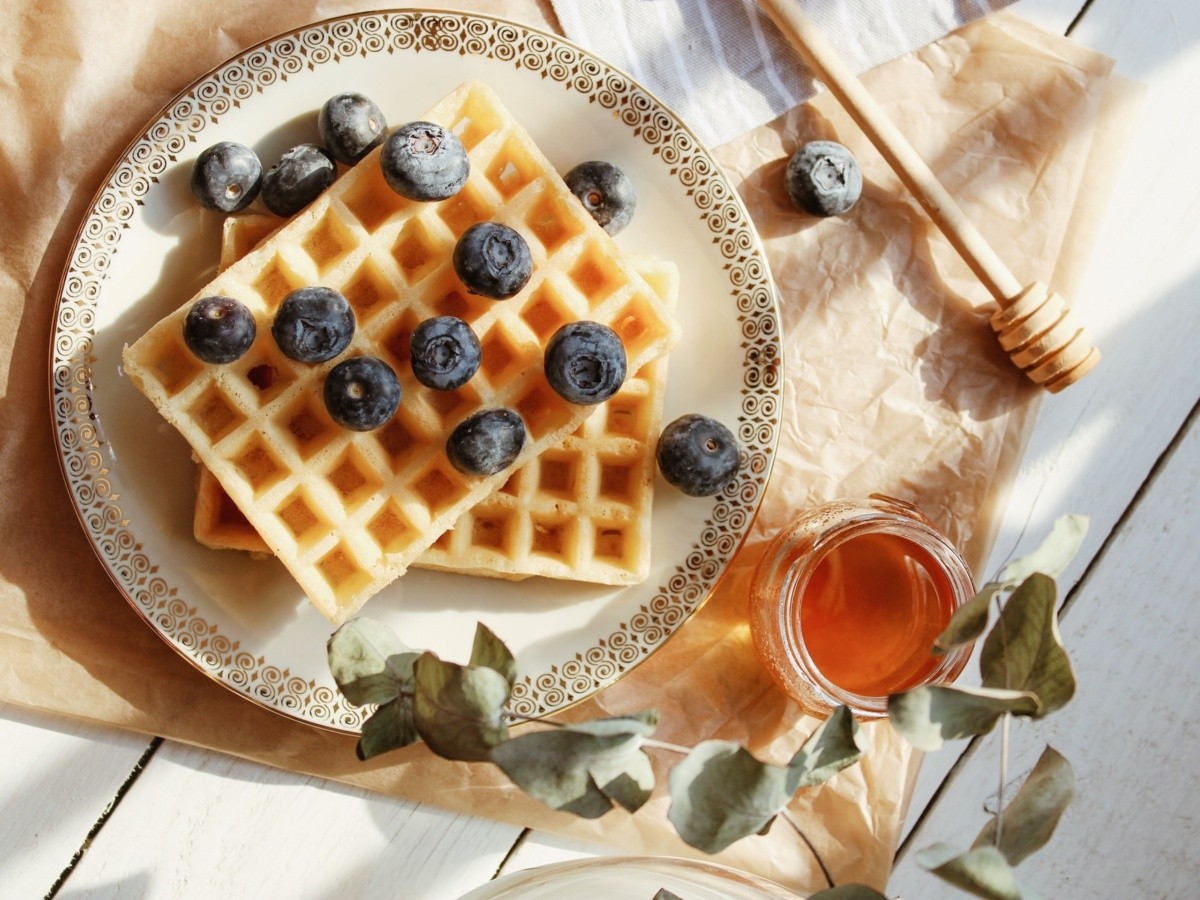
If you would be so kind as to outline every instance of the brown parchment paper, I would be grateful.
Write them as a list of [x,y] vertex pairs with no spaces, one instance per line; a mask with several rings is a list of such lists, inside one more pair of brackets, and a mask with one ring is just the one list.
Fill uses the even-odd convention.
[[[144,626],[108,580],[78,526],[57,466],[47,402],[46,368],[56,290],[75,229],[113,160],[162,105],[197,76],[245,47],[287,29],[370,6],[349,1],[254,4],[173,0],[107,7],[102,17],[85,4],[30,2],[4,3],[6,27],[0,34],[0,316],[0,602],[0,700],[174,739],[420,801],[615,845],[627,851],[696,856],[669,829],[662,795],[634,817],[619,811],[590,823],[550,812],[505,783],[489,766],[441,762],[417,746],[366,766],[354,759],[353,739],[292,722],[255,706],[194,671]],[[689,745],[710,737],[740,740],[763,758],[785,761],[816,724],[770,684],[756,663],[745,622],[746,586],[765,539],[793,515],[825,499],[881,491],[918,503],[952,535],[978,569],[990,546],[1004,496],[1038,401],[996,347],[978,307],[985,297],[827,96],[719,149],[763,236],[782,298],[786,351],[786,404],[779,457],[755,532],[709,603],[658,653],[617,684],[569,712],[575,718],[654,707],[662,713],[661,739]],[[1000,14],[868,75],[867,83],[1023,280],[1079,271],[1086,210],[1095,210],[1113,154],[1108,125],[1110,61]],[[864,728],[867,758],[822,789],[803,793],[792,810],[838,877],[885,884],[915,766],[911,753],[885,723]],[[856,150],[869,180],[863,200],[849,218],[816,222],[788,208],[779,183],[783,161],[799,141],[833,135]],[[807,891],[823,885],[810,856],[789,829],[777,824],[767,837],[741,841],[717,859]],[[554,29],[549,6],[532,0],[485,0],[454,4]]]

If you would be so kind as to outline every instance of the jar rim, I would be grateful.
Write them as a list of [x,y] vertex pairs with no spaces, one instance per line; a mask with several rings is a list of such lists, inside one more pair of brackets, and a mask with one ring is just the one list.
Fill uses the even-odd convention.
[[[955,547],[914,508],[904,503],[902,513],[871,508],[828,526],[817,535],[808,551],[790,562],[782,573],[777,623],[783,651],[791,664],[798,669],[819,702],[831,709],[844,704],[861,718],[880,718],[887,714],[887,695],[878,696],[859,694],[841,687],[826,677],[811,657],[799,624],[803,596],[809,580],[819,564],[836,548],[860,536],[875,534],[888,534],[908,540],[931,555],[949,581],[953,596],[952,613],[974,596],[975,588],[971,572]],[[937,664],[922,683],[937,683],[952,680],[961,672],[970,655],[970,646],[955,649],[940,656]],[[891,505],[890,499],[873,497]]]

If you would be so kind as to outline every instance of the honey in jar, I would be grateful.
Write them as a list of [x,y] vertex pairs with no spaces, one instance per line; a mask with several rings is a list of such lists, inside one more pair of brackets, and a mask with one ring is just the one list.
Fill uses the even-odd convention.
[[974,595],[970,572],[953,546],[913,506],[876,495],[862,501],[839,501],[819,508],[792,523],[771,542],[755,576],[751,602],[751,623],[756,646],[768,670],[783,689],[814,712],[826,712],[843,702],[863,718],[885,714],[887,695],[920,685],[950,680],[960,672],[970,652],[966,649],[935,657],[930,650],[956,608]]

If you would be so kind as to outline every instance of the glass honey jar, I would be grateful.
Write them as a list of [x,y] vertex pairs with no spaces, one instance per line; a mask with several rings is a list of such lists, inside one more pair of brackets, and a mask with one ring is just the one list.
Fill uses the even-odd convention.
[[755,646],[765,666],[782,689],[812,712],[823,714],[844,703],[861,719],[885,716],[888,695],[922,685],[951,681],[960,673],[970,655],[969,646],[938,657],[931,652],[934,640],[944,629],[955,610],[975,595],[970,569],[952,544],[914,506],[879,494],[864,499],[835,501],[805,514],[782,530],[769,544],[752,583],[750,620]]

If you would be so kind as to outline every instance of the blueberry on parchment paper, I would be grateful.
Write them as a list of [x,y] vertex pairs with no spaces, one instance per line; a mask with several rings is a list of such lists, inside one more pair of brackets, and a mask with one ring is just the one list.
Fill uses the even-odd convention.
[[785,186],[791,200],[796,207],[815,216],[826,217],[844,214],[853,207],[861,195],[863,184],[861,172],[856,159],[846,147],[832,141],[813,141],[804,145],[793,154],[785,168]]

